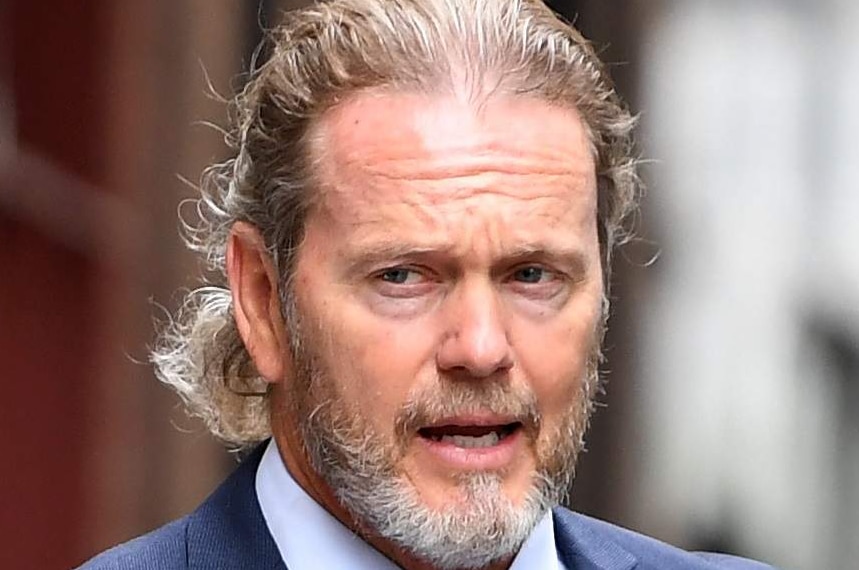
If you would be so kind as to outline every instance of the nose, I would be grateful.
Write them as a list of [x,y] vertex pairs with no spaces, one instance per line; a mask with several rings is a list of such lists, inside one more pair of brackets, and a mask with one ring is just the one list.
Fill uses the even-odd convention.
[[448,372],[464,372],[475,378],[486,378],[498,372],[512,367],[513,361],[512,349],[509,342],[508,333],[497,294],[491,283],[463,283],[446,302],[445,315],[447,330],[437,353],[437,364],[440,370]]

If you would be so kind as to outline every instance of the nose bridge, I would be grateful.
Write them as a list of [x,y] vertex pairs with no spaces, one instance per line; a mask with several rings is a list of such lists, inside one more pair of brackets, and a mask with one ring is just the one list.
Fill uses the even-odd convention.
[[446,370],[464,370],[474,377],[487,377],[500,370],[508,368],[512,365],[512,355],[505,316],[499,293],[489,278],[475,277],[470,279],[464,279],[446,301],[445,315],[446,323],[446,334],[439,349],[437,360],[440,368]]

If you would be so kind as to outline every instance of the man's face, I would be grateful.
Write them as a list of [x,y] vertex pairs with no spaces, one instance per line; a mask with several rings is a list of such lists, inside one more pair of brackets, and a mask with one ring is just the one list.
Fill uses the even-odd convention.
[[[585,130],[576,112],[528,98],[492,98],[479,107],[453,98],[379,93],[356,96],[329,112],[318,122],[314,150],[321,187],[319,203],[308,218],[291,288],[296,316],[293,328],[294,379],[291,391],[295,412],[303,416],[303,436],[315,470],[353,514],[376,528],[390,518],[398,500],[401,510],[421,512],[426,517],[455,522],[445,532],[466,532],[464,527],[518,534],[509,547],[514,553],[535,522],[569,483],[587,420],[601,325],[603,287],[596,224],[596,172]],[[371,528],[384,536],[398,531]],[[393,536],[408,547],[409,539]]]

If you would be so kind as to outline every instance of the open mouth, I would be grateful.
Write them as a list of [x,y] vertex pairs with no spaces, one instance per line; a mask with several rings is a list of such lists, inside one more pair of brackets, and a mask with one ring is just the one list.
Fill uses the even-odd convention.
[[441,425],[422,428],[417,432],[421,437],[431,441],[468,449],[493,447],[523,428],[520,421],[507,424],[491,425]]

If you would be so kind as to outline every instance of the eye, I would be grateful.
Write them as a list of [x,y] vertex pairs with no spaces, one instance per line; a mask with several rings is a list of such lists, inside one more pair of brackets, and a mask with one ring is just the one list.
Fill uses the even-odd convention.
[[384,282],[399,285],[403,285],[412,284],[420,280],[421,276],[418,272],[408,268],[400,267],[397,267],[384,270],[378,274],[379,279]]
[[537,266],[526,266],[518,269],[512,274],[512,279],[517,282],[529,284],[537,284],[552,279],[553,275],[552,273],[544,268]]
[[510,291],[522,298],[542,302],[561,298],[565,291],[569,291],[569,283],[564,273],[552,268],[537,264],[524,264],[512,269],[506,279],[506,285]]
[[377,271],[370,276],[370,282],[371,291],[380,298],[385,298],[393,300],[413,300],[425,297],[437,289],[438,283],[432,272],[423,267],[401,266],[391,266]]

